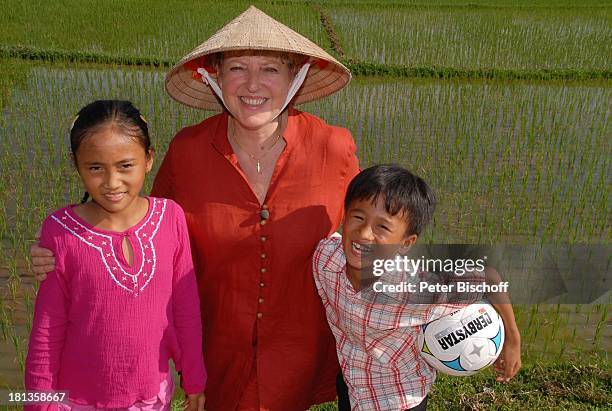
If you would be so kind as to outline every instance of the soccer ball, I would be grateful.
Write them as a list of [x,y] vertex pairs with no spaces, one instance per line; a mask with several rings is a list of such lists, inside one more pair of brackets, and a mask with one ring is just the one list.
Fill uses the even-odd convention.
[[472,304],[422,326],[422,331],[419,335],[418,344],[421,356],[433,367],[440,372],[455,376],[466,376],[474,374],[492,364],[497,358],[501,352],[504,341],[504,327],[501,317],[491,305],[484,303]]

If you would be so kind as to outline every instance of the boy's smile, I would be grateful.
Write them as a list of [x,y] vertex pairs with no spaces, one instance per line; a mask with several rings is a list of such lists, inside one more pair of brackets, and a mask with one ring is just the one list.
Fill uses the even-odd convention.
[[[362,269],[371,265],[371,260],[376,245],[388,245],[405,246],[413,244],[416,240],[416,234],[408,235],[409,218],[402,212],[392,216],[385,210],[385,199],[380,195],[376,202],[372,203],[371,199],[362,199],[353,201],[346,211],[343,224],[342,235],[342,242],[346,260],[347,276],[357,291],[361,280],[368,276],[367,270],[362,273]],[[369,262],[365,263],[364,259]]]

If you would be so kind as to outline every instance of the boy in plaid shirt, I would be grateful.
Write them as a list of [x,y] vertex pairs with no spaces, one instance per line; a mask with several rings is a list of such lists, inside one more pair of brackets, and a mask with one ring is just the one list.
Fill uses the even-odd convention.
[[[339,410],[371,410],[382,411],[426,409],[427,397],[435,379],[435,370],[421,358],[416,344],[420,326],[465,306],[466,300],[462,304],[438,296],[428,304],[423,304],[423,300],[414,300],[410,293],[396,300],[397,295],[372,292],[373,279],[362,276],[362,258],[371,258],[378,246],[410,248],[432,217],[435,206],[434,194],[424,181],[403,168],[395,166],[374,166],[363,171],[353,179],[348,188],[345,200],[345,212],[342,237],[335,236],[322,240],[315,251],[313,262],[315,282],[325,308],[328,322],[336,340],[337,352],[342,371],[337,380]],[[515,375],[520,367],[520,336],[509,300],[505,297],[500,304],[492,303],[504,321],[506,339],[503,350],[495,365],[498,381],[507,381]],[[497,274],[486,269],[487,282],[500,278]],[[428,273],[418,273],[418,279],[427,278]]]

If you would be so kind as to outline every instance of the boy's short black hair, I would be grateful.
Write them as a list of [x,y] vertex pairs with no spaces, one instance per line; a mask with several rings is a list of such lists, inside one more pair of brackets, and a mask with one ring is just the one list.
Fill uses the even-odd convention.
[[353,201],[368,199],[374,203],[378,200],[379,196],[383,196],[385,203],[385,210],[391,215],[404,214],[409,223],[407,235],[420,234],[432,218],[435,209],[436,201],[434,193],[424,180],[398,165],[375,165],[360,172],[350,183],[346,194],[344,206],[346,212]]

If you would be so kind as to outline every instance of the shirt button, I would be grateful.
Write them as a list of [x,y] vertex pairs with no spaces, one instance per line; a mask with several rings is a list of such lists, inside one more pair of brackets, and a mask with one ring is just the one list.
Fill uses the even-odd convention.
[[258,300],[259,304],[262,304],[264,301],[264,299],[260,297]]
[[268,256],[264,253],[261,253],[261,258],[264,259]]
[[265,268],[266,267],[260,269],[261,274],[262,273],[264,273],[268,270]]
[[268,209],[268,208],[267,204],[263,204],[262,207],[264,209]]
[[259,287],[264,287],[265,284],[262,282],[261,281],[259,285],[261,286]]
[[267,241],[267,237],[266,236],[262,236],[261,235],[260,240],[263,242]]
[[257,312],[257,318],[260,319],[264,316],[263,315],[260,311],[258,314]]
[[260,223],[260,225],[263,225],[261,226],[265,225],[267,220],[263,219],[265,220],[261,220]]

